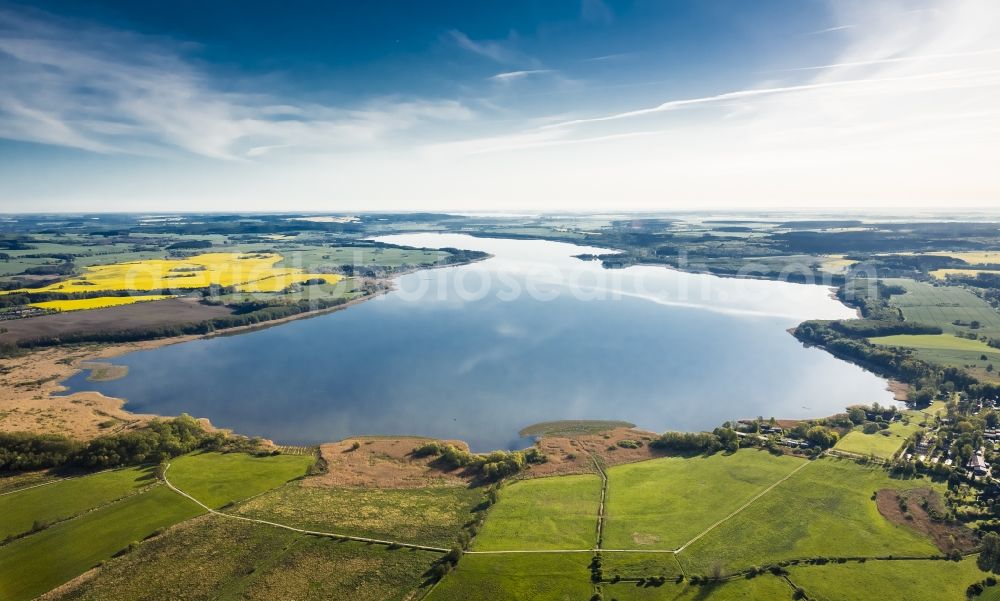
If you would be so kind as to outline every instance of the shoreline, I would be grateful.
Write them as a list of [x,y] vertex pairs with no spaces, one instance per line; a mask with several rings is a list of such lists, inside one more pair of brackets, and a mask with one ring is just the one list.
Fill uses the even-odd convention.
[[[234,336],[277,326],[294,321],[326,315],[381,297],[397,290],[399,278],[426,270],[461,267],[490,259],[493,255],[487,256],[456,263],[412,268],[394,274],[385,284],[375,292],[352,299],[334,307],[307,311],[270,321],[234,327],[205,334],[170,337],[130,343],[84,343],[80,345],[47,347],[33,350],[21,357],[0,360],[0,373],[4,376],[25,373],[42,377],[15,381],[0,394],[0,429],[5,431],[70,432],[76,437],[90,438],[140,426],[152,419],[172,417],[126,411],[127,399],[106,396],[96,391],[84,391],[62,395],[67,389],[62,382],[87,369],[87,363],[113,358],[133,352],[223,336]],[[895,401],[905,403],[909,385],[886,377],[886,390],[892,393]],[[740,277],[708,272],[686,270],[666,265],[653,265],[676,271],[726,277]],[[829,297],[851,309],[836,296],[835,289],[828,284],[812,284],[827,286],[830,290]],[[829,416],[814,416],[790,421],[821,419]],[[211,428],[216,429],[206,418],[198,418]],[[25,370],[24,363],[31,363],[35,370]],[[0,384],[9,384],[9,378],[0,377]],[[117,422],[114,426],[103,426],[110,420]],[[11,423],[28,427],[9,427]],[[39,416],[52,418],[39,421]]]
[[[396,279],[424,270],[458,267],[493,258],[488,256],[458,263],[411,268],[394,274],[384,287],[372,293],[352,299],[334,307],[309,311],[269,321],[230,328],[204,334],[185,335],[122,343],[106,343],[90,342],[34,348],[19,356],[0,359],[0,431],[9,432],[23,431],[44,434],[67,434],[74,438],[88,439],[139,427],[153,419],[176,417],[156,414],[137,413],[125,409],[128,399],[107,396],[97,391],[83,391],[67,394],[62,382],[88,369],[85,364],[99,362],[134,352],[218,337],[245,334],[295,321],[329,314],[377,299],[396,290]],[[207,418],[194,416],[211,429],[218,430]]]

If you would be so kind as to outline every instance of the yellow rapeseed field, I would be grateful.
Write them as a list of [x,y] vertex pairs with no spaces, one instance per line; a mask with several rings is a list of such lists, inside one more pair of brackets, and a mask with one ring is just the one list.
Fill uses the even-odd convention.
[[1000,271],[983,270],[975,269],[947,268],[930,271],[930,275],[938,279],[946,279],[948,275],[954,275],[974,277],[981,273],[995,273],[1000,274]]
[[182,259],[155,259],[89,267],[84,274],[40,288],[15,290],[11,292],[45,292],[68,293],[111,291],[127,291],[186,290],[205,288],[209,286],[235,287],[244,292],[276,292],[310,279],[321,279],[331,284],[340,280],[341,276],[326,274],[306,274],[301,269],[273,267],[283,259],[280,254],[264,253],[206,253]]
[[98,297],[81,299],[46,301],[44,302],[32,303],[31,306],[46,309],[61,311],[71,311],[91,309],[110,307],[131,304],[138,302],[155,301],[175,297],[171,295],[147,295],[145,296],[126,296]]

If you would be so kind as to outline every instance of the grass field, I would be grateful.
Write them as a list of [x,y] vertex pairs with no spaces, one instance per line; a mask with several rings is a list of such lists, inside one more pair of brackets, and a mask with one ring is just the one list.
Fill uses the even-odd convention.
[[792,601],[793,589],[785,580],[769,575],[762,575],[750,580],[742,579],[707,585],[676,584],[670,581],[658,586],[642,585],[633,582],[602,585],[602,591],[605,599],[615,599],[619,601]]
[[75,311],[118,306],[136,303],[161,300],[174,297],[170,295],[147,295],[143,296],[123,296],[97,297],[81,299],[46,301],[30,304],[35,307],[59,311]]
[[700,532],[800,466],[804,460],[785,456],[775,456],[763,451],[743,450],[731,455],[716,454],[709,457],[680,458],[671,457],[611,467],[608,471],[609,482],[604,547],[610,549],[673,549],[682,545]]
[[432,265],[445,260],[449,255],[448,251],[393,248],[382,248],[354,246],[337,246],[329,247],[298,248],[282,251],[283,259],[277,266],[309,270],[342,265],[359,266],[376,266],[397,268],[404,266]]
[[631,552],[625,553],[613,552],[602,554],[602,566],[605,577],[610,578],[617,575],[623,578],[632,578],[656,576],[663,576],[669,579],[683,573],[674,553],[655,553]]
[[[77,516],[0,547],[0,599],[11,601],[30,599],[67,581],[155,531],[203,513],[203,509],[160,484],[117,502],[110,502],[145,482],[148,472],[137,468],[99,474],[16,493],[0,499],[14,498],[15,528],[36,520]],[[256,458],[246,454],[201,453],[175,458],[168,474],[172,482],[211,507],[219,507],[232,500],[244,499],[268,490],[304,473],[314,458],[303,455]],[[25,503],[15,503],[23,495]]]
[[129,546],[131,542],[140,541],[160,528],[167,527],[203,512],[196,504],[181,497],[164,486],[158,485],[151,490],[59,524],[0,548],[0,599],[7,601],[27,601],[77,576]]
[[869,341],[874,344],[934,350],[944,349],[968,351],[977,353],[994,354],[1000,356],[1000,349],[996,349],[981,341],[964,338],[949,334],[942,334],[938,335],[896,335],[870,338]]
[[225,600],[248,599],[302,601],[321,600],[342,601],[403,601],[423,583],[424,574],[439,554],[385,548],[354,543],[340,543],[324,539],[299,535],[284,530],[211,516],[204,516],[181,525],[146,543],[132,553],[108,561],[96,576],[58,598],[68,601],[172,601],[178,599],[202,599]]
[[877,599],[881,601],[899,601],[943,599],[965,600],[965,591],[968,585],[982,580],[988,575],[977,568],[975,558],[969,558],[957,563],[949,561],[869,561],[862,564],[850,563],[790,568],[790,579],[805,590],[809,597],[818,601],[847,601]]
[[937,286],[908,279],[895,278],[884,280],[886,284],[905,288],[907,293],[890,297],[890,304],[899,308],[905,320],[939,326],[947,333],[970,332],[968,325],[954,325],[955,320],[965,324],[977,321],[982,325],[976,332],[981,335],[993,336],[1000,335],[1000,314],[987,303],[968,290],[954,286]]
[[306,529],[337,532],[350,535],[443,547],[447,548],[455,544],[462,525],[473,518],[473,509],[483,501],[481,490],[462,487],[439,487],[416,489],[341,489],[304,486],[299,483],[290,484],[255,498],[240,507],[239,511],[241,515],[275,521]]
[[131,468],[105,472],[83,477],[66,480],[6,495],[0,497],[0,539],[28,532],[36,521],[50,524],[74,516],[87,510],[120,498],[155,482],[151,468]]
[[554,554],[468,555],[463,558],[455,571],[446,576],[425,600],[433,601],[587,601],[593,593],[588,566],[591,559],[589,554]]
[[909,416],[908,423],[898,421],[891,423],[887,429],[873,434],[865,434],[860,428],[856,428],[839,440],[835,447],[836,449],[865,456],[872,455],[885,459],[891,458],[900,448],[908,437],[922,428],[919,424],[924,420],[918,411]]
[[[1000,378],[1000,349],[992,347],[981,341],[963,338],[948,334],[940,335],[901,335],[869,338],[871,342],[879,345],[904,347],[913,349],[915,358],[947,366],[968,369],[977,377],[990,381],[994,381]],[[987,367],[992,364],[996,368],[991,371]]]
[[284,455],[257,457],[242,453],[196,453],[174,459],[167,473],[170,482],[206,505],[217,509],[229,503],[248,498],[279,486],[292,479],[305,475],[307,469],[315,461],[314,457],[306,455]]
[[598,476],[587,474],[531,479],[514,482],[501,490],[499,502],[490,509],[486,522],[474,542],[474,550],[544,549],[591,549],[596,543],[596,530],[601,481]]
[[930,487],[943,493],[943,486],[925,479],[909,480],[892,479],[883,469],[859,465],[849,460],[817,459],[743,511],[704,536],[677,557],[687,573],[708,574],[718,561],[723,568],[730,571],[785,559],[816,557],[905,555],[914,556],[930,556],[939,552],[928,537],[891,523],[880,515],[872,497],[875,492],[884,488]]

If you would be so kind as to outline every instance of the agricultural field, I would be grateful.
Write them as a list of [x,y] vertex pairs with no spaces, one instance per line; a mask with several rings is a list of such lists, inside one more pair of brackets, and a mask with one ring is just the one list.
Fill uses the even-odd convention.
[[501,488],[499,501],[489,509],[487,520],[474,541],[475,551],[491,551],[517,549],[592,549],[596,543],[596,528],[601,486],[601,479],[596,475],[585,474],[520,480]]
[[[905,320],[920,323],[940,326],[946,333],[973,332],[989,337],[1000,336],[1000,314],[987,303],[968,290],[960,287],[952,286],[935,286],[927,283],[906,279],[895,278],[883,280],[888,285],[901,287],[906,290],[906,294],[894,295],[889,300],[891,305],[900,309]],[[979,329],[971,330],[970,324],[975,321],[980,323]],[[955,325],[956,321],[963,325]]]
[[[150,469],[134,468],[101,473],[13,493],[0,498],[15,509],[15,529],[39,521],[71,517],[0,547],[0,600],[15,601],[30,599],[69,580],[158,531],[205,512],[203,508],[157,482],[139,490],[149,479]],[[258,494],[303,474],[314,458],[308,456],[273,456],[257,458],[244,454],[201,453],[177,458],[169,470],[170,480],[210,506],[219,506]]]
[[311,274],[295,268],[274,267],[283,259],[280,255],[263,253],[244,254],[238,253],[215,252],[199,254],[181,259],[156,259],[87,267],[83,274],[39,288],[14,290],[9,292],[56,293],[87,293],[111,291],[144,291],[205,289],[210,286],[233,287],[245,292],[280,291],[292,285],[315,279],[323,280],[330,284],[335,283],[341,276],[326,274]]
[[872,497],[876,491],[883,489],[929,488],[943,494],[944,486],[925,479],[905,480],[892,478],[879,467],[862,466],[850,460],[820,459],[814,461],[742,511],[717,527],[679,554],[678,559],[686,572],[707,574],[717,565],[726,572],[786,559],[817,557],[902,555],[907,556],[932,556],[940,552],[930,538],[911,529],[890,522],[880,514]]
[[992,270],[953,268],[946,268],[930,271],[929,274],[936,279],[945,280],[950,276],[976,277],[980,273],[996,274],[1000,275],[1000,271]]
[[604,545],[608,549],[676,549],[716,521],[724,517],[773,484],[803,465],[804,460],[787,456],[775,456],[763,451],[743,450],[731,455],[716,454],[708,457],[669,457],[608,468],[609,480]]
[[144,295],[142,296],[118,296],[63,300],[46,301],[29,304],[30,306],[57,311],[73,311],[112,307],[135,303],[162,300],[174,297],[170,295]]
[[109,308],[48,314],[30,318],[5,320],[0,331],[0,342],[13,342],[43,337],[56,337],[72,334],[98,333],[120,329],[124,323],[133,328],[148,328],[167,327],[179,323],[197,322],[231,315],[233,311],[229,306],[203,304],[192,298],[179,297],[152,302],[135,303]]
[[944,560],[932,561],[869,561],[862,563],[829,564],[821,566],[791,567],[789,578],[795,584],[803,588],[810,599],[818,601],[850,601],[866,599],[877,599],[881,601],[907,601],[919,599],[965,599],[965,592],[968,585],[982,580],[988,575],[977,568],[975,557],[970,557],[958,563]]
[[410,489],[348,488],[323,488],[294,482],[241,504],[237,512],[243,516],[274,521],[300,528],[327,532],[334,531],[341,534],[449,548],[455,545],[463,525],[474,517],[473,510],[484,500],[481,490],[458,486],[448,486]]
[[67,601],[170,601],[177,599],[249,599],[303,601],[319,600],[344,601],[400,601],[407,599],[425,583],[424,574],[441,555],[435,553],[389,549],[380,546],[340,542],[302,535],[276,528],[213,516],[203,516],[175,527],[141,545],[137,550],[106,562],[98,574],[54,598]]
[[257,457],[243,453],[196,453],[179,457],[171,462],[167,477],[173,485],[210,507],[218,509],[230,503],[249,498],[277,487],[291,480],[305,475],[315,458],[308,455],[284,455]]
[[109,504],[70,520],[62,522],[0,548],[0,597],[6,601],[27,601],[72,579],[112,556],[161,529],[203,513],[203,508],[158,484],[149,491],[129,497],[121,502]]
[[971,265],[985,265],[1000,264],[1000,251],[935,251],[937,252],[922,253],[928,255],[949,257],[963,261]]
[[448,251],[367,246],[342,246],[282,249],[283,259],[275,266],[307,270],[336,266],[369,267],[381,267],[398,268],[406,266],[430,266],[445,261],[450,255]]
[[908,437],[922,429],[920,423],[925,420],[921,412],[907,411],[903,420],[892,422],[887,429],[879,431],[873,434],[865,434],[860,427],[857,427],[838,441],[834,448],[839,450],[865,456],[873,455],[883,459],[889,459],[900,449]]
[[612,578],[616,576],[626,579],[653,577],[664,577],[669,580],[683,574],[681,567],[674,553],[633,552],[610,552],[602,554],[602,566],[605,578]]
[[137,467],[108,471],[88,476],[68,479],[0,496],[0,515],[4,516],[0,528],[0,539],[28,533],[35,524],[52,524],[72,517],[92,508],[117,500],[155,483],[152,468]]
[[965,351],[977,353],[991,353],[1000,355],[1000,349],[994,348],[979,340],[974,340],[960,337],[949,334],[927,335],[908,335],[907,334],[868,338],[871,343],[887,346],[895,346],[928,350],[950,350]]
[[[979,340],[972,340],[948,334],[939,335],[899,335],[869,338],[869,342],[885,346],[894,346],[912,349],[915,357],[922,360],[947,366],[966,369],[978,378],[988,381],[996,381],[1000,376],[1000,349],[994,348]],[[990,369],[991,364],[994,368]]]
[[466,555],[454,571],[447,575],[426,598],[427,601],[543,601],[589,600],[594,590],[590,581],[591,573],[588,567],[592,556],[588,553],[532,554]]
[[762,575],[752,579],[739,579],[706,585],[685,583],[679,584],[669,580],[662,584],[623,582],[612,584],[603,584],[601,588],[604,598],[622,601],[744,601],[749,599],[761,601],[792,601],[794,591],[790,585],[782,579],[771,575]]

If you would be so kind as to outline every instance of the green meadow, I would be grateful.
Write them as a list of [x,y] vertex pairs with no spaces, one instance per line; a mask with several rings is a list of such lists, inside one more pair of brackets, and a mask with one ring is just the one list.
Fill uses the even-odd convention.
[[764,601],[792,601],[794,591],[786,581],[770,575],[764,575],[751,579],[742,579],[702,585],[686,583],[678,584],[669,580],[662,584],[623,582],[602,585],[602,593],[605,599],[614,599],[618,601],[745,601],[749,600]]
[[425,581],[424,573],[440,555],[434,553],[387,549],[381,546],[339,542],[296,534],[282,529],[206,515],[178,526],[144,544],[134,552],[109,560],[98,574],[57,598],[67,601],[173,601],[177,599],[324,601],[400,601],[411,598]]
[[3,517],[0,527],[0,539],[27,533],[36,525],[47,525],[72,517],[90,509],[123,497],[156,482],[151,468],[138,467],[104,472],[88,476],[64,480],[0,496],[0,513]]
[[707,457],[670,457],[611,467],[608,471],[609,480],[604,545],[608,549],[676,549],[803,464],[804,460],[787,456],[775,456],[763,451],[742,450],[732,455],[717,454]]
[[310,465],[315,461],[314,457],[306,455],[284,455],[257,457],[243,453],[194,453],[177,458],[172,461],[166,476],[172,484],[206,505],[217,509],[233,502],[248,498],[274,488],[288,481],[305,475]]
[[[938,286],[903,278],[885,279],[886,284],[902,287],[906,290],[906,294],[894,295],[890,298],[890,304],[900,309],[905,320],[927,324],[941,326],[947,334],[969,331],[969,324],[974,321],[980,322],[979,333],[991,336],[1000,335],[1000,315],[990,305],[967,289],[957,286]],[[967,325],[955,325],[956,321]]]
[[586,601],[593,593],[588,566],[592,556],[588,553],[569,553],[565,554],[516,554],[494,555],[466,555],[455,569],[438,584],[426,599],[430,601]]
[[881,516],[872,498],[876,491],[886,488],[903,489],[927,486],[943,493],[943,486],[925,479],[903,480],[891,478],[882,468],[859,465],[850,460],[820,459],[814,461],[741,512],[713,530],[679,554],[678,558],[687,573],[708,575],[717,565],[730,572],[756,565],[798,558],[852,556],[929,556],[940,553],[928,537],[890,522]]
[[23,601],[31,599],[75,577],[158,530],[195,516],[205,511],[194,503],[160,485],[120,502],[110,504],[75,519],[66,521],[0,548],[0,599],[7,601]]
[[969,585],[982,580],[988,575],[977,568],[975,558],[968,558],[958,563],[946,560],[932,561],[869,561],[862,563],[829,564],[822,566],[790,567],[790,580],[804,589],[809,598],[818,601],[846,601],[876,599],[880,601],[941,600],[949,599],[958,600],[965,599],[965,591]]
[[478,551],[521,549],[592,549],[596,543],[596,529],[601,486],[601,479],[596,475],[574,475],[521,480],[501,488],[499,501],[489,509],[487,520],[475,540],[474,549]]
[[[151,479],[152,468],[131,468],[95,474],[18,492],[0,498],[0,502],[11,508],[14,519],[6,529],[16,531],[39,521],[57,521],[52,525],[0,547],[0,599],[7,601],[27,600],[62,584],[162,529],[203,513],[205,509]],[[245,454],[199,453],[176,458],[167,472],[171,482],[211,507],[221,507],[227,503],[259,494],[304,474],[313,460],[311,456],[280,456],[255,457]],[[152,483],[148,490],[137,489]]]
[[317,531],[334,531],[342,534],[450,548],[456,541],[463,525],[474,517],[472,510],[484,500],[481,490],[457,486],[413,489],[350,489],[313,487],[294,482],[250,500],[240,506],[238,514]]
[[900,421],[891,423],[887,429],[871,434],[865,434],[859,426],[847,434],[835,445],[836,449],[861,455],[873,455],[880,458],[889,459],[899,450],[907,438],[921,429],[920,423],[925,419],[916,412],[907,412],[910,416],[907,423]]

